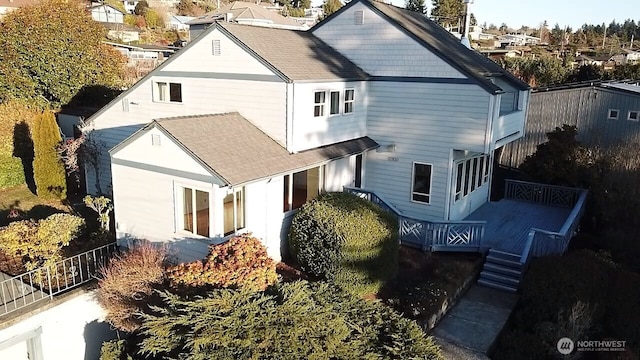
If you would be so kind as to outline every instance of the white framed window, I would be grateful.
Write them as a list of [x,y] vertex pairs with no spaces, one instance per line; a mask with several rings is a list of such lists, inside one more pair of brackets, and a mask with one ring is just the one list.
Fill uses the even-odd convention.
[[632,110],[628,112],[628,115],[627,120],[636,121],[640,120],[639,119],[639,111],[635,110]]
[[469,194],[486,184],[489,180],[489,155],[480,155],[473,157],[459,160],[455,162],[454,170],[455,172],[455,187],[454,200],[457,201],[465,197]]
[[158,102],[167,102],[182,103],[182,87],[181,83],[163,82],[155,82],[154,96],[154,100]]
[[344,114],[346,114],[353,113],[354,109],[355,94],[355,90],[353,89],[345,89],[344,94]]
[[326,91],[317,91],[315,92],[314,93],[314,117],[321,117],[325,115],[326,97]]
[[331,91],[330,94],[330,115],[335,115],[340,114],[340,92],[338,91]]
[[617,109],[609,109],[608,112],[608,119],[611,120],[617,120],[619,115],[619,110]]
[[432,176],[432,165],[425,163],[413,162],[412,179],[412,188],[411,201],[428,204],[430,203],[430,199]]
[[286,175],[284,176],[283,193],[284,197],[283,212],[291,211],[299,208],[307,202],[318,196],[324,189],[324,172],[322,167],[317,167]]
[[152,146],[156,146],[157,147],[161,146],[161,136],[158,134],[152,134],[151,137],[152,142]]
[[179,208],[179,214],[180,230],[196,235],[206,237],[210,237],[210,217],[209,192],[187,187],[180,187],[178,200]]
[[231,235],[237,231],[245,228],[245,205],[244,186],[230,191],[229,191],[223,200],[223,215],[224,227],[223,231],[225,236]]

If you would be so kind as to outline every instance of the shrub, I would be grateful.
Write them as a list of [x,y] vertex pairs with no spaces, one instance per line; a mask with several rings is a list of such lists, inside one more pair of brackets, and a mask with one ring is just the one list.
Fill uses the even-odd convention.
[[258,239],[248,234],[243,234],[232,238],[226,243],[210,246],[208,255],[204,260],[181,264],[171,268],[168,272],[168,278],[174,286],[198,287],[209,286],[226,288],[231,287],[235,288],[240,287],[256,290],[262,290],[276,282],[277,278],[274,261],[268,257],[266,249]]
[[64,166],[57,153],[56,147],[61,141],[61,136],[54,115],[51,111],[44,111],[37,120],[34,127],[34,156],[33,165],[34,177],[38,196],[44,199],[64,199],[66,196],[66,179]]
[[289,237],[289,244],[291,252],[304,270],[314,275],[331,280],[349,292],[362,295],[378,292],[397,272],[398,236],[397,220],[394,215],[383,210],[373,204],[354,195],[345,193],[327,193],[304,205],[293,219]]
[[138,329],[140,322],[137,314],[145,308],[154,288],[162,284],[165,278],[164,273],[166,257],[166,248],[155,246],[148,242],[140,242],[129,249],[122,255],[111,259],[108,265],[101,270],[101,277],[99,281],[97,295],[98,301],[107,313],[106,318],[108,322],[118,329],[130,332]]
[[188,353],[190,359],[414,359],[439,359],[439,350],[414,322],[403,318],[378,302],[369,302],[341,291],[326,283],[309,283],[301,281],[276,285],[263,292],[253,292],[248,290],[218,289],[209,292],[206,297],[188,299],[169,293],[163,293],[163,306],[154,308],[156,314],[145,314],[142,328],[143,340],[140,345],[140,352],[147,356],[164,356],[177,359],[178,354]]
[[101,347],[100,360],[134,360],[131,356],[126,353],[126,340],[110,340],[103,342]]
[[25,267],[29,270],[44,266],[51,266],[62,259],[60,250],[78,236],[84,226],[84,219],[70,214],[54,214],[38,222],[31,220],[25,220],[13,222],[7,226],[0,229],[0,250],[5,252],[14,256],[20,256],[24,259]]

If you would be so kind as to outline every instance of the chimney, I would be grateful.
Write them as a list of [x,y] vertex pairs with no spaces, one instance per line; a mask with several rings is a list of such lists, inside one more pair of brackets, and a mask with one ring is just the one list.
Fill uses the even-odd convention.
[[229,12],[230,13],[226,13],[226,22],[231,22],[233,18],[233,13]]
[[474,0],[462,0],[465,4],[465,8],[466,14],[465,12],[464,30],[461,36],[461,43],[468,48],[471,49],[471,45],[469,40],[468,37],[470,25],[469,22],[470,22],[470,18],[471,10],[470,12],[471,5],[471,3],[472,5]]

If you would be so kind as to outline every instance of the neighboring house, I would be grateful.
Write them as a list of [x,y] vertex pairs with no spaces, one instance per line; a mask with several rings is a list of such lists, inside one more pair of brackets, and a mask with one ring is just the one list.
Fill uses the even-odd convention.
[[121,11],[110,5],[106,4],[96,5],[90,8],[91,12],[91,17],[96,21],[103,23],[124,24],[124,15]]
[[190,27],[190,39],[193,40],[206,29],[213,25],[217,21],[225,21],[239,24],[259,26],[283,29],[305,30],[309,28],[308,26],[300,23],[291,18],[285,17],[258,4],[240,1],[235,1],[223,6],[216,10],[196,18],[187,23]]
[[531,95],[527,124],[527,128],[525,137],[505,146],[499,159],[500,164],[508,167],[517,168],[527,156],[533,154],[536,150],[536,146],[547,141],[546,133],[565,124],[577,126],[579,140],[589,145],[611,146],[623,142],[640,142],[640,87],[637,83],[633,84],[614,82],[585,82],[583,83],[537,89]]
[[131,25],[119,23],[113,23],[104,22],[100,23],[108,30],[107,36],[109,39],[122,41],[123,43],[138,42],[140,39],[140,34],[142,31],[136,27]]
[[[493,34],[483,33],[484,29],[480,26],[469,26],[469,37],[471,40],[478,41],[492,40],[497,37]],[[461,30],[457,27],[450,27],[446,29],[457,38],[461,38]]]
[[180,31],[189,31],[189,26],[188,22],[194,20],[196,17],[184,16],[174,15],[170,15],[166,21],[165,26],[170,29]]
[[108,42],[104,42],[126,56],[129,62],[134,62],[137,60],[143,60],[150,59],[163,61],[171,56],[176,52],[178,48],[164,46],[144,44],[136,45],[130,45]]
[[33,5],[38,2],[36,1],[38,0],[0,0],[0,18],[2,18],[7,13],[22,7]]
[[618,65],[633,64],[637,64],[640,60],[640,51],[633,50],[629,49],[622,49],[622,53],[614,56],[610,59]]
[[123,5],[128,14],[134,14],[135,8],[139,1],[140,0],[122,0],[121,2]]
[[609,55],[588,55],[582,54],[577,56],[575,61],[578,66],[592,65],[602,67],[605,69],[612,69],[615,63],[615,59]]
[[537,37],[530,36],[525,34],[508,34],[499,36],[497,41],[501,43],[501,47],[508,46],[518,46],[533,45],[537,45],[541,43],[541,39]]
[[[279,260],[291,217],[299,206],[322,191],[339,191],[344,186],[367,187],[385,198],[406,215],[428,220],[460,220],[488,201],[494,151],[523,136],[529,87],[477,52],[468,49],[440,26],[417,14],[387,4],[366,0],[354,0],[308,32],[240,25],[226,22],[216,23],[166,62],[89,119],[83,131],[112,149],[103,155],[99,183],[104,192],[112,184],[118,240],[124,242],[133,237],[172,243],[183,260],[203,257],[208,242],[219,241],[238,231],[250,231],[264,240],[270,255]],[[96,193],[96,173],[86,171],[88,192]]]
[[523,51],[514,49],[484,49],[479,51],[480,53],[495,61],[505,58],[513,58],[522,56]]

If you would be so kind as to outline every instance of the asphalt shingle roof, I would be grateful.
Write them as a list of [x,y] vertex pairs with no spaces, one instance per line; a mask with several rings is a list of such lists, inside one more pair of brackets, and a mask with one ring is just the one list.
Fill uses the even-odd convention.
[[292,154],[252,124],[238,113],[230,113],[160,119],[153,121],[156,125],[163,129],[194,156],[230,185],[236,185],[285,173],[366,151],[378,147],[377,143],[367,137],[363,137]]
[[267,21],[272,24],[293,27],[301,27],[301,24],[290,18],[283,16],[276,12],[267,9],[257,4],[248,2],[236,1],[223,6],[216,10],[203,15],[189,21],[188,24],[192,25],[203,24],[210,24],[218,20],[223,19],[225,15],[229,13],[234,14],[230,21],[254,19]]
[[364,80],[368,79],[368,74],[327,44],[315,36],[310,32],[244,25],[220,22],[216,24],[247,47],[247,51],[252,51],[271,65],[287,78],[293,81],[343,79],[348,80]]

